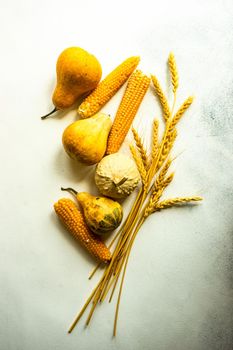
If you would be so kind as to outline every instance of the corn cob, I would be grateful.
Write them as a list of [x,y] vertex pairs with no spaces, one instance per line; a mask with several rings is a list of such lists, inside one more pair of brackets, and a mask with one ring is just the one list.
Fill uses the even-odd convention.
[[75,204],[72,200],[65,198],[61,198],[58,202],[54,204],[55,211],[59,218],[67,228],[72,235],[94,256],[101,261],[106,262],[111,259],[111,254],[109,250],[100,238],[100,237],[96,236],[90,231],[85,222],[82,213],[78,209]]
[[135,56],[129,58],[124,61],[118,66],[100,82],[96,89],[82,102],[78,109],[78,114],[83,118],[87,118],[97,113],[111,98],[120,88],[126,81],[137,66],[141,57]]
[[124,94],[118,109],[109,135],[107,147],[106,154],[110,154],[114,153],[118,151],[126,136],[129,130],[133,120],[137,112],[145,94],[149,87],[150,82],[150,78],[143,74],[140,70],[136,70],[131,76],[129,80]]

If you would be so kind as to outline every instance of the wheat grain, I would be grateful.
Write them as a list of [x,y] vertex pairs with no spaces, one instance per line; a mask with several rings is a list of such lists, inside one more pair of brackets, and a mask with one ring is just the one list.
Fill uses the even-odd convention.
[[171,52],[168,59],[168,63],[171,76],[172,84],[173,88],[173,92],[175,95],[179,84],[179,79],[177,67],[175,57],[173,53]]
[[163,112],[163,116],[166,122],[170,117],[171,115],[171,113],[168,101],[157,78],[155,75],[151,75],[151,77],[155,90],[160,102]]

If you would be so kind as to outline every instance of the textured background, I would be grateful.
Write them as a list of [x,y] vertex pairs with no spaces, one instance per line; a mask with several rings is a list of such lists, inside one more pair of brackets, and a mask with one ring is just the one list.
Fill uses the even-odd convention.
[[[157,1],[70,1],[0,1],[0,29],[1,55],[0,74],[1,126],[0,130],[1,150],[1,224],[0,247],[0,346],[1,350],[77,349],[162,350],[229,350],[233,348],[233,304],[232,243],[233,225],[232,221],[233,103],[233,4],[231,0]],[[97,310],[90,328],[84,329],[83,319],[70,337],[65,331],[98,279],[88,282],[87,277],[94,264],[92,259],[68,236],[53,214],[52,205],[62,195],[59,188],[68,185],[84,190],[96,191],[92,186],[94,169],[81,166],[69,160],[60,145],[63,129],[77,117],[74,109],[62,116],[42,122],[39,117],[51,109],[51,96],[55,83],[55,65],[58,54],[67,46],[80,46],[94,53],[103,64],[103,76],[125,58],[138,53],[142,58],[140,66],[146,73],[156,73],[167,92],[169,88],[166,60],[171,49],[175,53],[180,74],[179,104],[190,94],[196,95],[195,102],[178,127],[179,136],[173,155],[179,155],[173,165],[176,176],[166,195],[203,195],[205,201],[196,207],[168,210],[151,216],[140,231],[131,256],[126,277],[119,318],[118,337],[112,340],[112,326],[114,306],[105,304]],[[152,90],[146,97],[134,123],[147,141],[150,134],[150,124],[153,118],[161,114]],[[114,116],[124,87],[103,110]],[[133,196],[124,203],[127,212]]]

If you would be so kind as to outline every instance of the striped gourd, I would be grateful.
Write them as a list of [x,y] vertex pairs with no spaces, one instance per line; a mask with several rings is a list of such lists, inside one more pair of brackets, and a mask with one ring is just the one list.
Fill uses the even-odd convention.
[[122,220],[123,214],[122,208],[120,204],[116,201],[109,198],[96,196],[97,197],[85,192],[79,192],[76,197],[83,210],[84,217],[87,224],[90,229],[95,233],[100,235],[112,230],[116,229],[120,224]]
[[111,254],[109,250],[103,242],[99,236],[95,236],[89,229],[85,222],[82,213],[78,209],[74,202],[71,199],[63,198],[56,203],[54,205],[55,212],[71,234],[94,256],[101,261],[106,262],[111,259]]
[[108,139],[108,143],[107,147],[106,154],[110,154],[114,153],[118,151],[126,136],[128,132],[141,103],[145,94],[149,87],[150,82],[150,78],[142,73],[140,70],[136,70],[131,76],[129,80],[124,94],[116,114]]
[[89,193],[85,192],[78,192],[72,188],[60,188],[64,191],[67,191],[74,195],[82,209],[85,221],[89,228],[95,233],[100,235],[106,232],[111,231],[117,228],[120,224],[122,220],[123,214],[122,206],[116,201],[112,199],[105,197],[94,196]]
[[102,80],[94,91],[89,95],[86,98],[81,104],[78,109],[78,114],[83,118],[87,118],[97,113],[111,98],[120,88],[126,81],[135,69],[140,61],[140,57],[134,56],[125,60],[110,73]]

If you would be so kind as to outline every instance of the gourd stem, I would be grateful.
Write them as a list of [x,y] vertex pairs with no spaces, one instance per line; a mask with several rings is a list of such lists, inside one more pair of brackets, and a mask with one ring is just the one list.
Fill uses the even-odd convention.
[[61,187],[61,190],[64,191],[70,192],[70,193],[76,197],[76,194],[77,196],[78,192],[72,188],[65,188]]
[[42,120],[46,119],[46,118],[57,111],[59,110],[55,107],[54,108],[52,111],[45,115],[41,117]]
[[128,178],[124,177],[117,183],[113,183],[116,185],[114,186],[120,186],[121,185],[126,181],[128,180],[126,179]]

